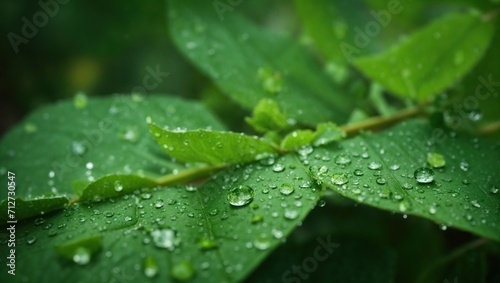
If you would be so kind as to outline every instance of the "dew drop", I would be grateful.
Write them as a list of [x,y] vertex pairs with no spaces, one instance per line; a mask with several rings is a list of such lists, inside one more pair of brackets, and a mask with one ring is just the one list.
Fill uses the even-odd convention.
[[403,183],[402,186],[403,189],[407,190],[411,190],[413,187],[414,186],[409,183]]
[[232,189],[231,189],[227,195],[227,199],[229,203],[233,206],[237,206],[237,207],[246,205],[250,203],[253,199],[254,197],[254,192],[252,188],[248,186],[244,185],[241,185]]
[[290,184],[285,183],[283,184],[282,185],[279,190],[281,194],[282,194],[287,196],[293,193],[294,191],[294,187]]
[[87,148],[83,142],[74,141],[71,145],[71,151],[74,155],[78,156],[82,156],[83,155],[87,152]]
[[324,207],[326,205],[326,201],[322,199],[320,199],[317,204],[317,206],[322,207]]
[[156,276],[157,275],[159,270],[158,265],[155,258],[153,256],[149,256],[145,258],[143,266],[144,266],[144,273],[148,278],[152,278]]
[[331,182],[337,185],[341,185],[346,184],[349,180],[346,174],[342,173],[336,173],[331,176]]
[[154,203],[155,208],[162,208],[164,205],[164,201],[161,199],[159,199],[155,201],[155,205]]
[[349,165],[351,162],[351,160],[348,155],[344,154],[339,154],[339,155],[335,157],[335,163],[339,165]]
[[380,185],[383,185],[387,183],[386,179],[381,177],[380,177],[376,179],[376,183]]
[[473,200],[469,203],[471,203],[471,205],[477,208],[480,208],[481,206],[478,202],[477,200]]
[[293,220],[297,218],[299,214],[300,213],[296,210],[287,210],[289,209],[285,210],[284,216],[286,219]]
[[261,250],[267,250],[271,245],[271,241],[270,237],[265,234],[261,234],[253,241],[253,245],[256,249]]
[[88,248],[82,247],[78,247],[74,252],[74,254],[72,258],[73,262],[80,265],[85,265],[89,263],[90,262],[91,254],[90,250]]
[[156,246],[160,248],[164,248],[169,250],[172,251],[180,244],[180,238],[176,237],[176,234],[174,230],[170,229],[161,229],[157,230],[154,230],[150,233]]
[[123,190],[123,186],[120,181],[118,181],[118,180],[114,182],[114,190],[117,192],[121,192]]
[[434,215],[437,211],[436,207],[435,206],[431,206],[429,209],[429,213],[432,215]]
[[93,167],[94,166],[93,163],[89,162],[87,163],[86,164],[86,168],[89,170],[91,170]]
[[34,222],[35,225],[38,226],[39,226],[45,223],[45,220],[42,218],[37,218]]
[[368,164],[368,168],[372,170],[376,170],[381,169],[382,165],[379,163],[375,162],[371,162]]
[[434,175],[435,175],[432,169],[424,167],[423,167],[416,169],[414,173],[414,177],[418,183],[425,184],[430,183],[434,181]]
[[285,170],[285,166],[283,164],[277,163],[279,164],[274,165],[272,170],[277,173],[282,172]]
[[29,236],[26,241],[27,244],[30,245],[34,244],[35,243],[37,239],[36,236],[32,235],[33,236]]
[[355,176],[363,176],[364,174],[364,172],[360,169],[355,169],[354,172],[353,172]]
[[468,171],[469,167],[469,163],[466,161],[461,161],[459,167],[460,165],[461,170],[466,171]]
[[492,185],[489,190],[491,194],[497,194],[499,192],[499,188],[497,186],[493,185]]
[[395,164],[394,164],[390,166],[390,168],[392,171],[396,171],[399,170],[400,166],[401,165]]

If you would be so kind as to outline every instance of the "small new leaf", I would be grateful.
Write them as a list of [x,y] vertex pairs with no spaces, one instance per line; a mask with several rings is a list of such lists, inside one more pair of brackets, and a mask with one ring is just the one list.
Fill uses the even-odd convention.
[[225,132],[206,130],[182,131],[174,131],[166,130],[154,124],[148,124],[151,133],[160,146],[172,157],[184,162],[199,162],[211,164],[229,164],[247,162],[278,153],[275,147],[269,142],[254,136],[249,136],[231,132]]
[[288,129],[290,125],[286,116],[282,112],[279,107],[277,102],[273,100],[268,98],[263,98],[257,105],[254,109],[252,117],[248,117],[244,120],[258,132],[279,131]]

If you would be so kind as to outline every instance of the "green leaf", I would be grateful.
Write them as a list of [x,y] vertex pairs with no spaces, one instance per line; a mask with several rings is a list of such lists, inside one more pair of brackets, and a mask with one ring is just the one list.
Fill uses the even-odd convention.
[[[287,236],[305,217],[316,204],[320,190],[316,184],[308,182],[308,174],[294,155],[287,155],[274,159],[274,165],[281,164],[288,166],[278,173],[270,163],[261,164],[257,162],[218,173],[197,189],[192,185],[174,188],[162,187],[146,192],[138,192],[121,197],[83,205],[75,204],[58,213],[46,215],[39,219],[18,224],[16,228],[16,276],[11,278],[12,282],[32,281],[41,282],[61,282],[66,281],[81,282],[146,281],[151,277],[160,282],[172,282],[184,276],[191,277],[190,282],[236,282],[244,280],[252,270],[278,246],[282,243]],[[241,206],[230,205],[228,197],[232,190],[241,186],[247,186],[253,189],[253,198],[248,204]],[[293,193],[285,194],[280,191],[284,183],[294,189]],[[8,267],[4,263],[0,267],[1,276],[5,276]],[[0,232],[1,239],[6,239],[7,231],[3,228]],[[260,215],[260,221],[251,221]]]
[[291,126],[287,117],[283,114],[279,108],[278,104],[272,99],[264,98],[257,105],[254,109],[252,117],[248,117],[244,120],[258,132],[279,131],[286,130]]
[[276,101],[284,114],[300,123],[314,125],[320,122],[333,121],[340,123],[345,122],[354,102],[332,83],[328,77],[305,49],[288,37],[259,28],[241,17],[237,11],[229,13],[217,9],[217,2],[171,0],[169,7],[170,31],[175,43],[182,52],[225,93],[248,109],[253,109],[262,98],[270,98]]
[[278,153],[273,145],[266,141],[255,136],[249,136],[242,134],[230,132],[219,132],[208,130],[199,130],[191,131],[177,130],[173,131],[164,129],[156,125],[149,123],[149,128],[151,133],[157,142],[165,151],[170,156],[178,160],[185,162],[202,162],[212,164],[229,164],[247,162]]
[[295,150],[303,146],[306,146],[311,144],[315,146],[325,145],[332,142],[341,140],[346,137],[345,132],[333,123],[322,123],[318,125],[316,131],[306,130],[297,130],[292,132],[283,138],[280,147],[284,150]]
[[[78,180],[90,182],[111,174],[131,175],[136,174],[153,178],[186,168],[181,164],[177,163],[165,156],[150,134],[146,122],[146,116],[151,115],[157,116],[157,122],[167,126],[194,129],[210,127],[215,130],[222,130],[223,126],[200,104],[171,97],[148,95],[147,97],[135,96],[117,96],[106,98],[91,98],[80,108],[75,108],[72,101],[66,101],[42,108],[34,112],[20,124],[4,136],[0,143],[0,176],[6,176],[7,170],[16,173],[16,197],[29,198],[47,194],[62,194],[73,195],[73,181]],[[6,198],[7,194],[3,194],[0,199]]]
[[88,200],[99,201],[106,198],[114,198],[123,195],[130,194],[139,189],[151,188],[159,184],[155,181],[147,178],[134,175],[108,175],[110,176],[105,176],[93,182],[86,187],[78,200],[84,201]]
[[[18,198],[14,200],[10,199],[4,199],[0,204],[0,210],[2,213],[0,216],[0,222],[4,223],[9,220],[17,220],[17,221],[32,217],[41,214],[50,213],[50,212],[64,208],[70,201],[65,197],[41,197],[36,199],[25,200]],[[11,214],[14,218],[9,217]],[[12,214],[9,212],[13,212]]]
[[[314,178],[341,194],[356,201],[379,208],[401,213],[420,216],[434,221],[443,226],[461,229],[495,240],[500,240],[500,196],[498,192],[500,187],[499,160],[500,143],[461,135],[438,128],[433,128],[419,120],[410,121],[379,134],[361,136],[340,142],[340,146],[335,144],[316,148],[309,156],[319,156],[323,158],[307,158]],[[443,156],[446,165],[441,168],[430,169],[427,160],[428,153],[437,153]],[[420,168],[433,171],[433,176],[423,176],[418,182],[414,175]]]
[[476,14],[451,14],[432,23],[413,34],[408,38],[382,54],[355,59],[354,63],[363,73],[371,79],[380,83],[394,94],[403,97],[408,97],[419,101],[423,101],[449,87],[465,75],[480,59],[488,47],[494,33],[493,25]]

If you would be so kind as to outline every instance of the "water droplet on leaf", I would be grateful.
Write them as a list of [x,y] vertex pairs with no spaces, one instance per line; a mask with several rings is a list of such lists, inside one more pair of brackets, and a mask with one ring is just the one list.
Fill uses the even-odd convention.
[[233,206],[243,206],[248,204],[253,200],[254,196],[254,192],[252,188],[248,186],[244,185],[241,185],[232,189],[231,189],[227,195],[227,199],[229,203]]
[[416,169],[414,173],[414,177],[418,183],[425,184],[430,183],[434,181],[434,175],[435,175],[433,170],[429,168],[423,167]]

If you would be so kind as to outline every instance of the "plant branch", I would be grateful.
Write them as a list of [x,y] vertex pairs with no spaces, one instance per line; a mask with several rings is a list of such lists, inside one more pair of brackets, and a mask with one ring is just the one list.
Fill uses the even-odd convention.
[[223,164],[219,165],[208,165],[200,167],[192,168],[181,171],[176,174],[171,174],[163,176],[154,181],[159,185],[164,186],[168,186],[184,184],[194,181],[212,174],[217,172],[227,167],[227,164]]
[[497,121],[486,125],[478,130],[477,133],[479,135],[484,135],[482,136],[493,134],[498,131],[500,130],[500,121]]
[[416,107],[403,110],[391,116],[387,117],[374,117],[364,121],[358,123],[345,125],[341,127],[346,133],[349,137],[354,135],[363,130],[368,130],[375,129],[388,126],[411,117],[417,116],[422,113],[423,105],[421,105]]

